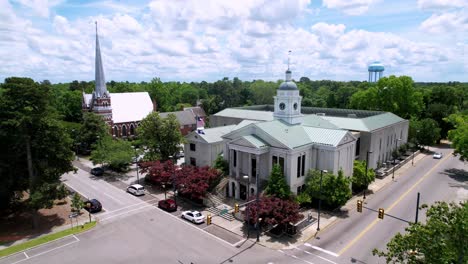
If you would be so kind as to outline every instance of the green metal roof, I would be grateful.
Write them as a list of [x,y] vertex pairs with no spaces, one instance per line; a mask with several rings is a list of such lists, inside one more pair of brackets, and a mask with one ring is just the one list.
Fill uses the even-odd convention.
[[249,110],[233,108],[227,108],[213,115],[216,116],[224,116],[229,117],[238,118],[246,120],[270,121],[273,120],[273,112],[259,111],[253,110]]
[[345,130],[313,127],[300,125],[291,125],[279,120],[272,121],[253,124],[257,127],[275,139],[291,149],[310,144],[318,144],[332,146],[337,146],[348,132]]
[[302,125],[307,126],[317,127],[326,128],[339,129],[339,127],[324,119],[319,116],[315,115],[306,115],[308,116],[304,116],[303,119]]
[[392,113],[388,112],[382,112],[381,114],[367,117],[365,118],[338,117],[330,116],[319,116],[322,118],[343,129],[358,131],[363,131],[368,132],[388,126],[405,120]]
[[236,126],[237,125],[230,125],[228,126],[224,126],[212,128],[204,129],[204,134],[198,134],[197,131],[191,132],[193,133],[197,133],[197,136],[203,139],[208,143],[214,143],[223,141],[222,136],[232,131]]
[[258,137],[254,135],[249,135],[241,137],[253,145],[257,148],[264,148],[269,146],[270,145]]

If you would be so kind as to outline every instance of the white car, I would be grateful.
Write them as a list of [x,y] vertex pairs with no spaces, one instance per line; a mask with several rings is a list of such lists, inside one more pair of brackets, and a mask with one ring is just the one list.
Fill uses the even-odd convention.
[[442,153],[434,153],[433,155],[433,159],[441,159],[442,157]]
[[192,223],[196,223],[199,224],[204,222],[205,217],[198,211],[186,211],[182,212],[182,218],[192,222]]
[[143,186],[139,184],[132,184],[134,185],[130,185],[127,189],[127,193],[128,192],[136,196],[144,195],[145,194],[145,190],[144,186]]

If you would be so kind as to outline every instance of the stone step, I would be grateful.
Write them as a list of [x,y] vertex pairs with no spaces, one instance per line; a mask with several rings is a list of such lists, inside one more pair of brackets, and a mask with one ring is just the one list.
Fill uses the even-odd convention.
[[221,214],[222,212],[222,210],[218,208],[212,207],[211,207],[206,210],[214,215],[219,216],[229,221],[233,221],[235,219],[229,211],[224,213],[225,214]]

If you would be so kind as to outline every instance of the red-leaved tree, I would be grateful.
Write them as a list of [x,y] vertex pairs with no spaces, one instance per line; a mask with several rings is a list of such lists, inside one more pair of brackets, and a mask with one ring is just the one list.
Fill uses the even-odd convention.
[[[247,220],[248,217],[250,223],[256,223],[258,218],[262,218],[261,222],[270,225],[284,225],[284,226],[288,223],[294,223],[300,220],[302,216],[300,215],[299,210],[299,204],[291,199],[285,199],[283,200],[274,196],[263,196],[259,198],[259,203],[258,208],[255,201],[249,204],[247,208],[244,213]],[[253,197],[252,200],[256,200]]]
[[143,162],[139,164],[141,174],[147,173],[147,178],[151,183],[159,185],[171,183],[173,182],[173,175],[175,174],[176,168],[171,160],[168,160],[163,162],[159,161],[155,161]]
[[207,191],[212,187],[218,182],[220,177],[220,173],[215,169],[211,168],[207,166],[203,167],[197,167],[189,165],[183,167],[176,172],[176,179],[177,187],[180,193],[190,196],[191,198],[198,199],[205,197]]

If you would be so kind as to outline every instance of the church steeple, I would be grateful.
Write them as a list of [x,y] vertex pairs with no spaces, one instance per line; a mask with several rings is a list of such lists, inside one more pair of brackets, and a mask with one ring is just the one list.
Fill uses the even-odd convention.
[[96,26],[96,45],[95,66],[95,96],[98,98],[102,97],[106,97],[108,96],[108,92],[106,86],[103,67],[102,59],[100,49],[98,34],[97,27],[97,22],[95,22]]

